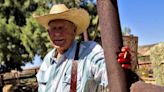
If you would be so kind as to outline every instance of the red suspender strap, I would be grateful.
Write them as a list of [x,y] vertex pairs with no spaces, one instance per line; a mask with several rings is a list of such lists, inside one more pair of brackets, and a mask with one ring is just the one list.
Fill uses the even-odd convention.
[[71,82],[70,87],[70,92],[76,92],[77,82],[77,71],[78,63],[77,63],[79,51],[80,45],[80,44],[78,41],[76,48],[75,57],[73,61],[72,62],[71,78]]
[[71,76],[71,83],[70,92],[76,92],[77,82],[77,68],[78,64],[77,61],[74,60],[72,63],[72,67]]

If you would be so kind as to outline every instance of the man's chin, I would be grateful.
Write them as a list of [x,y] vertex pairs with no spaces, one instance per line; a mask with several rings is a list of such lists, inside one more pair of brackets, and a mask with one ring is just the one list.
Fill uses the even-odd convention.
[[66,52],[68,49],[69,48],[59,46],[54,46],[54,48],[58,49],[56,50],[60,52],[57,53],[61,53],[61,54]]
[[54,45],[54,48],[59,49],[65,48],[62,46]]
[[54,48],[62,50],[65,50],[65,44],[64,46],[60,46],[54,45]]

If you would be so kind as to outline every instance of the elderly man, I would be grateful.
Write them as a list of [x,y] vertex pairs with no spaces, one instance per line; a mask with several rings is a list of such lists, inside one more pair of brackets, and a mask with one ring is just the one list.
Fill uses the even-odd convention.
[[[39,86],[38,91],[41,92],[84,92],[89,80],[94,80],[95,82],[93,83],[106,87],[108,84],[107,80],[106,67],[105,63],[103,50],[101,46],[95,42],[94,41],[82,42],[78,43],[80,42],[75,41],[75,36],[78,35],[84,31],[86,31],[89,25],[89,14],[84,10],[75,8],[69,9],[63,4],[57,4],[59,5],[54,5],[51,9],[49,14],[47,15],[35,17],[37,21],[47,29],[51,42],[53,45],[54,49],[49,52],[45,57],[38,73],[36,74]],[[93,89],[92,92],[96,92]]]

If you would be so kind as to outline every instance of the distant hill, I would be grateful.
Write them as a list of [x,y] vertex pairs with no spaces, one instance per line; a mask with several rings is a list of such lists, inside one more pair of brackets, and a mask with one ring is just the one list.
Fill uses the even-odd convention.
[[160,43],[164,43],[162,42],[160,42],[158,43],[146,45],[138,46],[138,55],[145,56],[146,55],[150,55],[150,49],[156,45]]
[[138,54],[139,56],[143,56],[150,55],[150,49],[154,46],[158,44],[158,43],[154,44],[147,45],[139,46],[138,49]]
[[152,44],[148,45],[138,46],[138,62],[150,62],[150,57],[151,53],[150,52],[151,48],[152,48],[156,45],[162,43],[161,41],[160,43]]

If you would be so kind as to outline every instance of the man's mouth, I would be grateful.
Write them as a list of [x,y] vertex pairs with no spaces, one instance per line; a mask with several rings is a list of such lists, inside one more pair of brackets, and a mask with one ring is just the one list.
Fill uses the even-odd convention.
[[65,40],[63,39],[57,39],[53,41],[55,45],[59,45],[59,46],[64,44],[65,42]]

